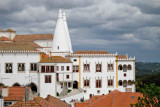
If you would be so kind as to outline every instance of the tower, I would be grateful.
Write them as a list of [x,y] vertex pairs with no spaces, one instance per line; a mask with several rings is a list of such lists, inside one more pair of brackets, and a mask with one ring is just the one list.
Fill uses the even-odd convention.
[[53,49],[52,56],[65,56],[70,54],[71,52],[72,54],[72,48],[70,38],[68,29],[67,25],[65,12],[62,12],[62,11],[60,8],[58,18],[55,30],[53,42]]

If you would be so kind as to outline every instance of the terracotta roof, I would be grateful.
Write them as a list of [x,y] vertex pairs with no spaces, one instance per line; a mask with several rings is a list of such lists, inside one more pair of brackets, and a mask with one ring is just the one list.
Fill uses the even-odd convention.
[[74,54],[111,54],[109,52],[105,51],[94,51],[84,50],[80,50],[73,53]]
[[1,38],[0,36],[0,41],[14,41],[6,37],[2,36]]
[[75,107],[112,107],[110,106],[115,107],[130,107],[130,104],[134,104],[137,103],[137,100],[140,95],[142,97],[143,95],[137,92],[121,92],[117,90],[115,90],[110,93],[106,95],[98,96],[96,96],[92,98],[91,99],[86,101],[82,103],[75,103]]
[[7,30],[0,29],[0,32],[17,32],[11,29],[7,29]]
[[25,101],[20,101],[12,105],[11,107],[20,107],[24,106],[25,103],[25,107],[70,107],[69,104],[66,103],[55,97],[53,97],[49,95],[48,94],[47,98],[43,99],[45,98],[39,97],[36,98],[32,101],[27,101],[23,102]]
[[53,40],[53,35],[51,34],[32,34],[28,35],[16,35],[14,38],[15,41],[18,42],[32,42],[36,40]]
[[38,46],[34,44],[33,46],[33,43],[25,43],[17,42],[19,43],[15,42],[1,42],[0,45],[0,50],[7,51],[36,51],[38,50],[34,47],[36,46]]
[[32,47],[39,48],[44,48],[40,46],[36,43],[30,43],[34,46]]
[[25,87],[9,87],[8,90],[8,96],[4,97],[4,100],[7,101],[20,101],[24,99],[25,97]]
[[[43,107],[41,105],[34,101],[20,101],[15,103],[11,106],[9,107]],[[46,105],[46,107],[47,107],[47,106]]]
[[117,54],[118,58],[125,59],[127,57],[122,55],[118,55]]
[[48,56],[42,55],[42,60],[41,58],[40,63],[71,63],[71,61],[63,57],[59,56],[53,56],[48,58]]

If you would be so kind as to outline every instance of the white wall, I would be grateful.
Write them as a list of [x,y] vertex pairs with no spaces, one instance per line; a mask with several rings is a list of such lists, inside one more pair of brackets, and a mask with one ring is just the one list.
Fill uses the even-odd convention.
[[10,32],[12,33],[8,32],[0,32],[0,37],[3,36],[9,38],[10,38],[10,34],[11,36],[12,41],[14,37],[15,37],[16,33],[17,32]]
[[[38,63],[40,59],[39,53],[0,53],[0,77],[2,81],[0,81],[1,82],[8,86],[12,86],[13,84],[17,82],[21,84],[22,85],[24,85],[30,82],[34,82],[37,86],[38,83],[37,78],[38,80],[38,76],[37,73],[31,73],[30,70],[30,63]],[[25,63],[25,71],[21,73],[17,72],[18,67],[18,63]],[[5,65],[7,63],[12,63],[12,73],[5,73],[5,68],[6,70]]]

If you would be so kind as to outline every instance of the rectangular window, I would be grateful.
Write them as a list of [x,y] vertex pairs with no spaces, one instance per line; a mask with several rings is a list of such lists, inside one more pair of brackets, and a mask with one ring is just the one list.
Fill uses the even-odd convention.
[[51,72],[54,72],[54,66],[51,66]]
[[89,87],[90,83],[90,81],[88,80],[84,80],[84,87]]
[[113,86],[113,79],[109,79],[108,82],[108,86]]
[[101,88],[101,80],[96,80],[96,88]]
[[84,71],[89,71],[89,64],[84,64]]
[[45,78],[45,83],[51,83],[51,75],[46,75]]
[[96,72],[101,72],[101,64],[96,64]]
[[12,63],[6,63],[5,66],[6,69],[6,73],[12,73],[12,68],[13,70],[12,66]]
[[69,79],[69,75],[66,75],[66,79]]
[[49,69],[51,67],[47,66],[46,67],[46,71],[47,73],[50,72]]
[[61,66],[61,71],[64,71],[64,66]]
[[56,70],[59,71],[59,66],[56,66]]
[[33,71],[37,71],[37,63],[31,63],[30,66],[30,70]]
[[113,70],[113,64],[108,64],[108,70]]
[[69,66],[66,67],[67,71],[69,71]]
[[76,60],[78,59],[74,59],[74,62],[78,61]]
[[44,73],[45,71],[45,66],[41,66],[41,72]]
[[18,71],[25,71],[25,64],[23,63],[18,63]]
[[73,72],[79,72],[79,66],[77,65],[73,65]]

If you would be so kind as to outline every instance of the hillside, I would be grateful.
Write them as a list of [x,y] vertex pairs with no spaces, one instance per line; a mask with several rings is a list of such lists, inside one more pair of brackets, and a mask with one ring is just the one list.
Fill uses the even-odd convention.
[[160,63],[154,63],[146,62],[148,63],[139,62],[134,63],[136,64],[136,78],[141,78],[141,77],[149,75],[154,74],[160,73]]

